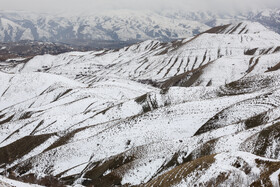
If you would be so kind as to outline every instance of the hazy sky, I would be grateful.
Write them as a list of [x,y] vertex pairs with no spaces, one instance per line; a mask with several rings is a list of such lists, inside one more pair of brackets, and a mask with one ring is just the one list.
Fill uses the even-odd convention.
[[80,12],[89,12],[120,9],[155,10],[159,11],[163,9],[165,10],[172,9],[194,10],[199,9],[210,10],[217,9],[226,10],[230,8],[237,7],[237,8],[246,9],[253,6],[259,8],[271,7],[280,6],[280,0],[1,0],[0,10],[23,10],[27,11],[50,12],[67,12],[71,11]]

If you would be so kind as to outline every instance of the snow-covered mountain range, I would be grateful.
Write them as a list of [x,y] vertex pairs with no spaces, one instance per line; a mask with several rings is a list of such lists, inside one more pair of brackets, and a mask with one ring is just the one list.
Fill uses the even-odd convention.
[[206,30],[211,27],[248,20],[258,22],[279,33],[280,13],[280,9],[265,9],[265,10],[242,12],[238,12],[216,13],[204,11],[191,12],[177,11],[160,12],[123,10],[109,11],[93,14],[71,16],[67,15],[52,15],[22,12],[8,11],[0,11],[0,41],[5,42],[24,40],[33,40],[57,42],[63,42],[71,44],[83,44],[94,45],[94,43],[102,41],[128,41],[132,42],[152,39],[156,39],[162,41],[168,41],[181,38],[187,38]]
[[212,28],[193,37],[166,43],[155,40],[149,40],[116,50],[108,50],[84,52],[71,52],[58,55],[47,55],[37,56],[25,63],[11,64],[4,62],[0,64],[0,174],[10,178],[43,185],[126,186],[271,186],[279,186],[280,176],[280,72],[280,35],[255,22],[241,22]]

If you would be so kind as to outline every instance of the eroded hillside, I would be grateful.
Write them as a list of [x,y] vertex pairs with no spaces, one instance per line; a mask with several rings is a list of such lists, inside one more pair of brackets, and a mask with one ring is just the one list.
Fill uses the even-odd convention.
[[192,38],[166,43],[150,40],[117,50],[109,50],[85,52],[70,52],[54,56],[50,55],[37,56],[27,62],[13,65],[6,63],[1,64],[0,80],[1,84],[0,91],[1,98],[0,107],[0,173],[23,181],[46,185],[46,181],[54,181],[53,186],[58,185],[112,186],[116,185],[129,186],[226,186],[235,185],[244,186],[279,186],[280,162],[280,112],[280,76],[279,72],[280,54],[280,36],[257,23],[243,22],[213,28]]

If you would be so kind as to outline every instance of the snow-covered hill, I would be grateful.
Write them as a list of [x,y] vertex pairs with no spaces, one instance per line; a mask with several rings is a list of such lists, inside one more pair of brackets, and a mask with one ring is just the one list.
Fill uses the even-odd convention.
[[[193,38],[179,40],[169,43],[161,43],[160,41],[150,40],[136,44],[117,50],[80,53],[75,52],[63,54],[57,56],[45,55],[36,57],[25,64],[21,64],[10,71],[15,72],[21,72],[40,71],[57,74],[81,81],[88,84],[114,76],[126,79],[127,78],[140,81],[151,81],[161,84],[177,82],[184,77],[190,77],[198,71],[201,75],[195,80],[188,86],[195,85],[207,85],[210,81],[212,85],[222,85],[239,79],[247,74],[253,74],[263,72],[275,66],[279,63],[279,56],[280,36],[274,32],[270,31],[258,23],[244,22],[240,23],[218,27],[209,30],[198,35]],[[217,68],[222,71],[218,76],[216,73]],[[265,64],[261,61],[264,60]]]
[[45,185],[47,181],[54,181],[53,186],[63,185],[128,186],[210,186],[214,185],[227,186],[237,185],[242,186],[279,186],[280,170],[280,119],[280,76],[279,72],[280,52],[280,35],[267,29],[258,23],[242,22],[213,28],[191,38],[183,39],[168,43],[162,43],[156,40],[149,40],[116,50],[108,50],[84,52],[71,52],[54,56],[50,55],[36,56],[28,62],[12,65],[2,62],[0,76],[0,173],[24,181]]
[[[73,44],[84,44],[93,45],[98,48],[98,44],[104,46],[104,41],[111,41],[115,42],[126,41],[132,42],[153,39],[164,41],[168,41],[181,38],[191,37],[212,27],[230,23],[248,20],[258,22],[275,31],[280,33],[279,26],[280,20],[279,13],[279,9],[267,9],[263,10],[245,12],[221,13],[197,11],[198,12],[170,11],[164,11],[159,13],[148,11],[134,11],[124,10],[108,11],[101,13],[94,13],[87,15],[78,15],[74,16],[41,14],[22,12],[0,11],[0,41],[5,42],[24,40],[36,40],[56,42],[63,42]],[[116,45],[114,42],[110,45]]]

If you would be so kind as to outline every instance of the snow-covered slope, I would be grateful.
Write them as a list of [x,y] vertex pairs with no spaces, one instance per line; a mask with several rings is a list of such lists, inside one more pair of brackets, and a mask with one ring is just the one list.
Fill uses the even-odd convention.
[[[176,41],[169,43],[161,43],[160,41],[150,40],[117,50],[80,53],[75,52],[63,54],[56,56],[47,55],[35,57],[27,63],[19,65],[10,71],[18,72],[42,71],[54,74],[62,75],[89,84],[112,77],[127,78],[144,82],[151,81],[166,87],[176,84],[197,85],[222,85],[237,80],[246,75],[264,72],[275,66],[279,63],[280,37],[277,33],[270,31],[258,23],[243,22],[235,24],[218,27],[209,30],[191,38]],[[216,74],[217,67],[220,71],[219,75]]]
[[22,182],[21,182],[14,180],[6,178],[7,177],[0,176],[0,186],[3,187],[40,187],[40,185],[35,185]]
[[100,45],[106,41],[128,41],[132,42],[153,39],[164,41],[168,41],[181,38],[187,38],[202,32],[210,27],[239,22],[247,20],[258,22],[275,31],[280,33],[279,26],[280,20],[279,13],[279,9],[267,9],[263,10],[259,10],[243,12],[238,12],[223,13],[207,11],[164,11],[160,12],[142,11],[123,10],[107,11],[100,13],[94,13],[83,15],[53,15],[22,12],[0,11],[0,41],[4,42],[24,40],[37,40],[57,42],[65,42],[71,44],[82,44],[84,43],[98,47],[96,43]]
[[50,179],[58,184],[94,186],[132,185],[141,186],[175,186],[216,185],[225,186],[236,185],[243,186],[264,184],[265,186],[278,185],[280,166],[279,138],[280,120],[280,76],[279,72],[280,52],[280,36],[257,23],[243,22],[213,28],[194,37],[167,43],[151,40],[132,45],[118,50],[108,50],[85,52],[71,52],[55,56],[49,55],[37,56],[26,63],[21,63],[14,66],[2,64],[0,79],[1,84],[0,93],[0,173],[42,185],[46,185],[45,180]]

